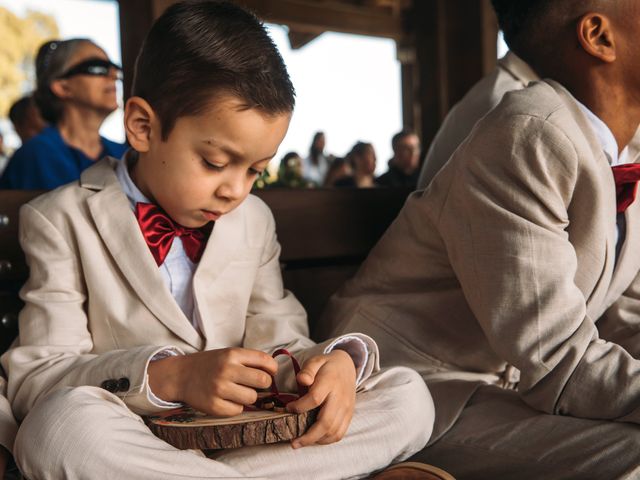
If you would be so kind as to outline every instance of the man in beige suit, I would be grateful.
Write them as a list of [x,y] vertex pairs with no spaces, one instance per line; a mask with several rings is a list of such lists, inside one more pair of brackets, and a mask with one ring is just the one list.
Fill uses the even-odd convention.
[[630,161],[624,149],[640,123],[640,59],[636,51],[640,2],[503,0],[494,2],[508,41],[515,52],[532,60],[535,70],[556,79],[536,83],[526,89],[506,94],[502,102],[481,120],[426,191],[414,193],[353,280],[334,297],[324,320],[334,323],[333,334],[354,330],[365,332],[377,339],[384,365],[408,365],[420,371],[429,386],[436,406],[436,423],[430,443],[418,457],[446,468],[459,478],[582,479],[638,478],[640,474],[640,263],[640,200],[618,210],[612,167]]

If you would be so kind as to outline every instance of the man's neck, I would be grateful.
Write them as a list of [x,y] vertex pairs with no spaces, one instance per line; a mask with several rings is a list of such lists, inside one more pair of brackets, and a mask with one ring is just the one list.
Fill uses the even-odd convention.
[[582,88],[573,89],[573,95],[608,126],[615,138],[618,146],[618,151],[622,151],[632,139],[637,130],[640,123],[640,99],[632,97],[626,89],[597,77]]

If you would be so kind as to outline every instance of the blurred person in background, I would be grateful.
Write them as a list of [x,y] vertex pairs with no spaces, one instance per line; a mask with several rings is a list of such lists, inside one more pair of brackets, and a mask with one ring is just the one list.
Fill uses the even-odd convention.
[[104,156],[121,157],[127,147],[100,136],[99,129],[108,115],[117,109],[116,83],[122,70],[110,60],[102,49],[88,39],[72,39],[63,41],[56,40],[45,43],[39,50],[36,59],[37,86],[33,96],[43,118],[52,125],[26,143],[15,152],[0,180],[0,189],[52,189],[78,179],[82,171]]
[[338,158],[340,157],[334,159],[330,166],[325,178],[323,186],[326,187],[334,187],[337,181],[343,178],[347,177],[352,176],[353,172],[351,166],[348,161],[344,158]]
[[388,171],[376,179],[376,184],[387,187],[411,187],[415,189],[420,172],[419,168],[420,164],[420,141],[418,137],[414,132],[407,130],[403,130],[392,137],[392,147],[394,154],[388,163]]
[[367,188],[376,186],[374,180],[374,175],[376,164],[376,156],[373,144],[359,141],[354,146],[346,157],[353,171],[352,175],[341,178],[335,182],[335,187],[348,187]]
[[8,156],[5,149],[4,144],[4,138],[1,132],[0,135],[0,175],[4,169],[5,169],[8,162]]
[[325,178],[331,162],[332,158],[324,153],[326,142],[326,138],[324,133],[320,131],[315,133],[313,138],[308,157],[305,158],[302,165],[302,171],[303,175],[306,179],[311,180],[314,184],[319,185],[323,184]]
[[281,160],[278,172],[278,179],[274,182],[268,185],[269,187],[292,188],[312,188],[316,186],[313,182],[304,178],[302,174],[302,164],[303,160],[299,154],[295,152],[288,152]]
[[9,118],[13,126],[16,133],[20,138],[23,145],[29,140],[40,133],[47,126],[47,122],[43,119],[36,105],[32,95],[26,95],[14,102],[9,109]]

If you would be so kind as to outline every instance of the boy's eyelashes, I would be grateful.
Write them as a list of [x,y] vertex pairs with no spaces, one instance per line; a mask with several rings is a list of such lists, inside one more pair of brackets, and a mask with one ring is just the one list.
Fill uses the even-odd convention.
[[[206,168],[216,171],[222,171],[228,164],[215,164],[203,157],[201,157],[204,164]],[[251,176],[260,176],[264,174],[264,170],[251,167],[247,170]]]
[[201,156],[204,165],[208,168],[217,171],[223,170],[222,169],[227,165],[223,164],[216,164],[211,162],[205,158]]

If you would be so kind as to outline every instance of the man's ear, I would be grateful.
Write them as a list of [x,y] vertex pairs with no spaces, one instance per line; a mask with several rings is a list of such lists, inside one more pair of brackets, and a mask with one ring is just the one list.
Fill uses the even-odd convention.
[[588,13],[578,20],[577,33],[579,42],[585,52],[605,63],[610,63],[616,61],[616,46],[612,24],[608,17],[600,13]]
[[124,123],[127,139],[132,148],[139,152],[147,152],[150,147],[150,141],[154,132],[152,132],[152,126],[156,120],[155,113],[150,105],[143,98],[134,96],[128,99],[125,105],[124,114]]

